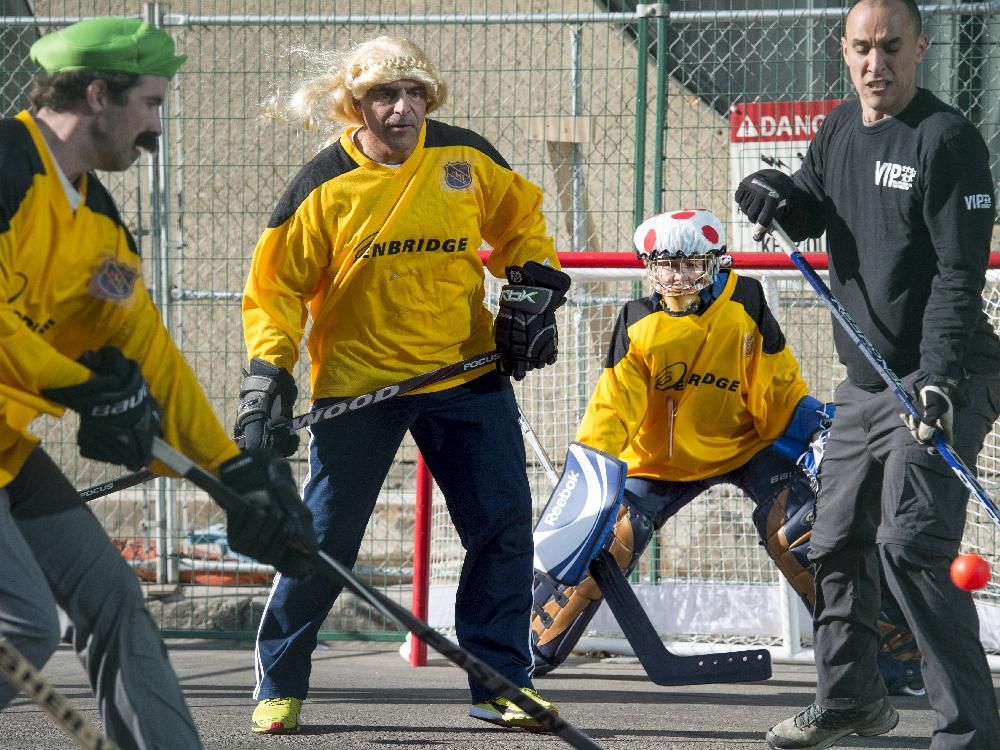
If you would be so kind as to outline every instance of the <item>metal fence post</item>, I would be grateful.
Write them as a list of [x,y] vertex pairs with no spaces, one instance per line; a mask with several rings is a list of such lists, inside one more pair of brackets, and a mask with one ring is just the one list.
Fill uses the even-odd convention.
[[653,214],[663,211],[663,196],[664,148],[667,124],[667,109],[666,102],[668,79],[668,68],[667,63],[669,20],[669,3],[658,3],[653,6],[656,17],[656,90],[653,173]]
[[[160,312],[167,330],[173,335],[172,314],[173,303],[170,296],[170,270],[168,254],[170,246],[169,162],[169,128],[170,122],[169,97],[165,97],[161,105],[162,134],[160,148],[149,156],[148,180],[150,215],[150,283],[152,297]],[[158,583],[176,583],[179,579],[177,548],[177,532],[176,503],[170,502],[171,481],[161,477],[155,480],[157,557],[156,576]],[[143,20],[155,26],[161,26],[166,9],[163,3],[145,2],[143,6]]]

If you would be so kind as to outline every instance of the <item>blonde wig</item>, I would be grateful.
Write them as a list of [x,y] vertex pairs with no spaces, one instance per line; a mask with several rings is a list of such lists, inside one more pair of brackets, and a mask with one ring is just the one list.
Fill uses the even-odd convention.
[[443,105],[447,96],[447,86],[441,79],[435,67],[420,47],[408,40],[400,37],[381,36],[355,46],[345,53],[312,56],[318,58],[325,71],[301,84],[288,100],[283,102],[277,97],[264,106],[264,114],[286,120],[301,123],[306,130],[333,130],[337,123],[362,126],[363,120],[357,104],[374,86],[406,79],[416,81],[426,86],[427,114]]

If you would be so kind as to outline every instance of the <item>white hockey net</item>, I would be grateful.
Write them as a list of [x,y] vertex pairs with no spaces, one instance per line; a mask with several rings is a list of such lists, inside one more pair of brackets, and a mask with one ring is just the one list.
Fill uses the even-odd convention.
[[[791,607],[778,572],[762,548],[751,520],[752,502],[733,486],[722,486],[702,495],[666,523],[642,558],[632,582],[655,626],[664,639],[775,644],[799,633],[794,621],[801,618],[803,633],[809,634],[808,616],[793,598]],[[560,352],[558,364],[533,373],[516,387],[521,408],[558,472],[601,369],[615,318],[623,303],[648,292],[643,270],[595,268],[569,271],[575,277],[571,298],[559,316]],[[757,270],[737,260],[738,272],[759,278],[814,396],[827,401],[844,373],[833,350],[830,313],[798,271]],[[430,624],[444,628],[453,626],[453,601],[464,553],[439,492],[435,489],[432,520]],[[975,500],[969,502],[965,547],[984,556],[995,570],[1000,562],[1000,532]],[[1000,650],[1000,586],[995,579],[978,595],[984,644],[991,650]],[[980,482],[990,496],[997,499],[1000,470],[1000,435],[995,428],[988,438],[977,465]],[[528,445],[528,469],[537,514],[549,499],[551,486],[539,460]],[[1000,273],[990,272],[983,300],[993,324],[1000,329]],[[588,637],[622,637],[617,624],[604,606],[594,619]],[[495,304],[499,282],[488,289],[490,303]]]

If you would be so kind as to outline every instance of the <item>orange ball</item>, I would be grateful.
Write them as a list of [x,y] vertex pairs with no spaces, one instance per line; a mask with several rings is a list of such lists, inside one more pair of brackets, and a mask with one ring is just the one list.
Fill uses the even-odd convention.
[[975,554],[963,554],[958,556],[953,560],[950,570],[951,579],[957,588],[967,591],[975,591],[984,588],[988,583],[990,576],[990,567],[986,560]]

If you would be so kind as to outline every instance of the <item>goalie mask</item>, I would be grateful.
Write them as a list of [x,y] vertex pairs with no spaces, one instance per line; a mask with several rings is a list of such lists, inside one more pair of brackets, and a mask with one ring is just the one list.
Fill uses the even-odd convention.
[[662,296],[667,310],[672,315],[687,315],[698,311],[701,306],[700,292],[715,283],[720,266],[720,259],[725,253],[725,231],[720,221],[709,211],[702,209],[691,209],[661,213],[647,219],[635,230],[634,241],[637,255],[644,263],[654,291]]

